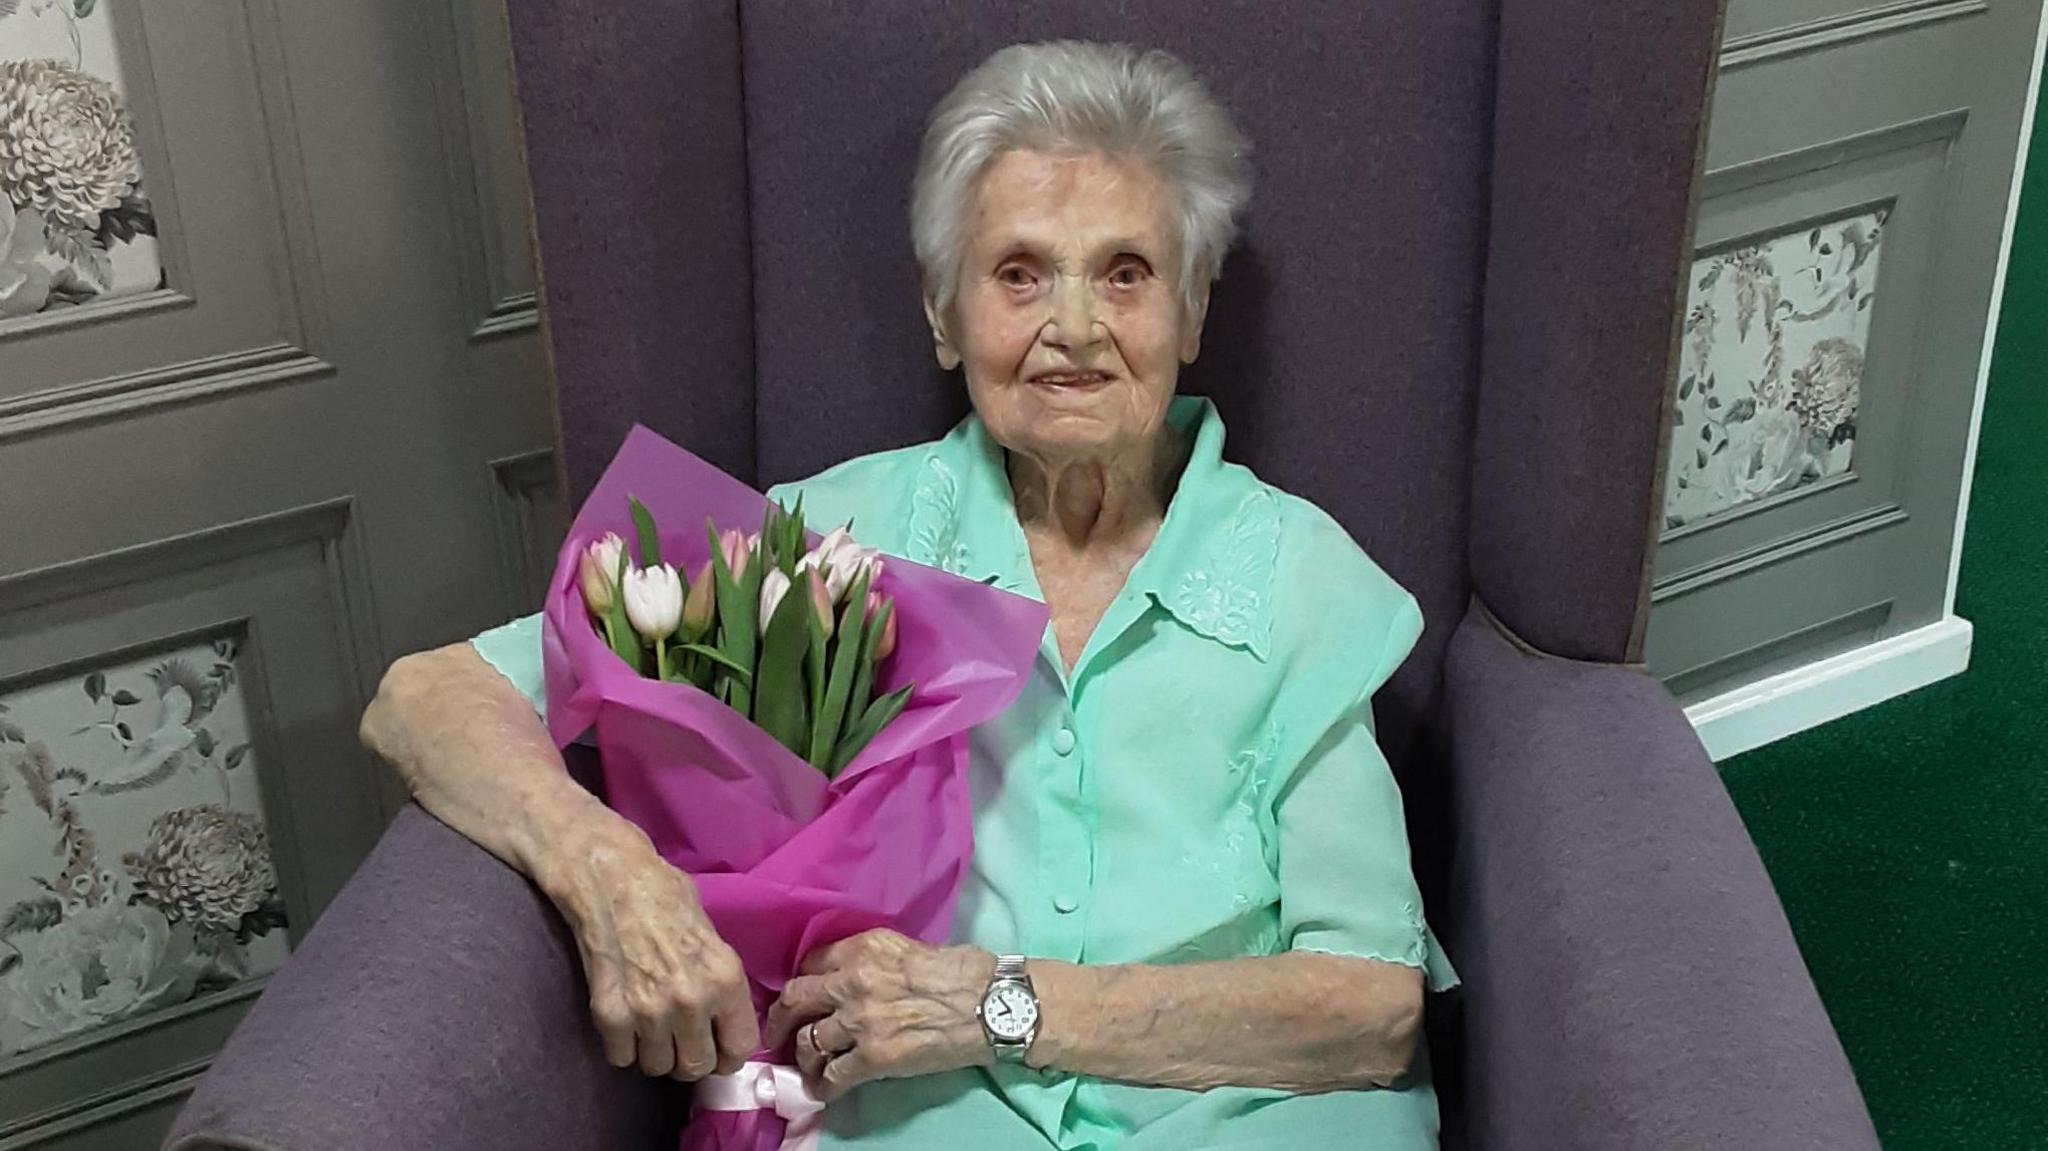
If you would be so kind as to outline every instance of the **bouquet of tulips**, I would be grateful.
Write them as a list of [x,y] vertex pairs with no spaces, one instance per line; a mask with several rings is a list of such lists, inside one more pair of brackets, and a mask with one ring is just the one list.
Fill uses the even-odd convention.
[[[703,909],[746,967],[757,1013],[763,1013],[807,954],[823,945],[880,926],[934,943],[946,941],[958,886],[972,853],[972,814],[966,774],[967,732],[1013,700],[1036,657],[1047,619],[1043,605],[954,575],[860,548],[844,527],[816,540],[804,530],[801,506],[787,511],[645,428],[635,428],[585,500],[562,547],[543,605],[543,661],[550,735],[564,749],[593,733],[603,801],[642,828],[666,861],[693,876]],[[684,1151],[756,1151],[801,1146],[816,1131],[818,1107],[780,1051],[761,1051],[736,1075],[711,1077],[695,1086],[696,1110],[680,1137]]]
[[877,551],[857,546],[846,527],[837,528],[807,552],[801,498],[793,511],[771,503],[759,532],[750,536],[706,522],[710,553],[686,587],[677,568],[662,562],[658,528],[643,502],[629,499],[638,554],[632,557],[616,531],[589,544],[580,561],[578,586],[586,609],[614,653],[639,673],[664,682],[686,682],[726,703],[827,776],[837,775],[901,711],[915,687],[908,683],[876,700],[872,696],[876,668],[893,653],[896,641],[895,605],[878,590],[884,562]]

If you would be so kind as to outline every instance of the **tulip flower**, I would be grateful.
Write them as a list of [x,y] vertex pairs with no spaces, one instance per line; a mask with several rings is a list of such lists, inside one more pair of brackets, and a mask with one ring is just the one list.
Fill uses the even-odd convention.
[[822,573],[813,571],[806,577],[804,573],[799,572],[799,578],[803,578],[809,594],[814,617],[821,626],[824,637],[829,640],[835,628],[834,607],[835,597],[831,594]]
[[720,550],[726,566],[735,581],[742,581],[752,554],[758,551],[758,536],[748,536],[734,528],[720,534],[719,540]]
[[586,606],[592,614],[602,617],[610,611],[616,589],[616,575],[625,541],[616,533],[608,531],[603,538],[588,545],[579,564],[579,587]]
[[[892,606],[883,622],[880,633],[874,644],[874,658],[877,663],[888,658],[896,646],[897,632],[896,614]],[[875,613],[885,605],[891,605],[892,601],[885,600],[876,593],[869,592],[869,618],[873,619]]]
[[681,620],[684,601],[684,590],[680,577],[673,567],[663,564],[643,569],[629,569],[621,589],[628,618],[635,630],[651,642],[664,640],[674,634]]
[[764,577],[761,588],[760,610],[758,617],[760,634],[765,635],[776,610],[791,587],[791,579],[778,569],[770,569]]
[[828,599],[835,602],[844,596],[847,585],[847,577],[842,569],[834,565],[831,557],[820,550],[806,554],[797,563],[797,573],[816,572]]
[[844,548],[855,546],[847,526],[843,525],[833,529],[822,538],[814,550],[814,554],[832,555]]
[[679,575],[674,568],[665,563],[648,568],[628,570],[621,585],[620,593],[628,620],[634,630],[655,646],[655,678],[665,681],[670,677],[671,667],[667,645],[680,623],[684,600],[684,588]]
[[860,547],[851,537],[846,527],[842,526],[827,534],[816,547],[799,562],[799,568],[815,568],[824,574],[831,599],[835,603],[841,602],[864,573],[872,584],[882,570],[879,550]]
[[866,575],[869,587],[873,589],[879,581],[885,566],[880,549],[868,548],[861,551],[859,566],[856,572],[856,580],[861,573]]
[[690,583],[683,607],[681,625],[685,638],[692,643],[708,633],[715,618],[715,583],[713,565],[707,561]]

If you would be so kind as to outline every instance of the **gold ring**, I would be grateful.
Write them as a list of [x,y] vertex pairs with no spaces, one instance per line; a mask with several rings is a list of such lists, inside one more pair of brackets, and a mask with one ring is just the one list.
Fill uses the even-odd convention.
[[804,1033],[808,1043],[819,1056],[826,1058],[830,1057],[823,1049],[817,1038],[815,1023],[805,1025]]

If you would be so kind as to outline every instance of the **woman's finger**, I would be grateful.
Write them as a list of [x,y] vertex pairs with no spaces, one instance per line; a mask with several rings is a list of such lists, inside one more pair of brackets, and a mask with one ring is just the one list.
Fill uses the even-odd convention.
[[781,994],[769,1010],[766,1046],[778,1051],[797,1026],[829,1013],[836,1005],[829,994],[826,980],[822,976],[810,975],[792,978],[786,982]]
[[667,1076],[673,1069],[676,1062],[676,1052],[673,1037],[666,1029],[651,1027],[638,1035],[637,1047],[639,1068],[643,1074],[652,1077]]
[[712,1035],[715,1047],[716,1069],[721,1074],[734,1073],[761,1045],[761,1036],[748,980],[736,956],[728,954],[729,962],[712,965],[707,971],[712,980],[709,995]]
[[734,1074],[761,1047],[760,1032],[751,1003],[742,1008],[722,1010],[712,1018],[712,1026],[716,1060],[715,1071],[719,1074]]
[[810,1077],[814,1082],[820,1098],[830,1102],[872,1076],[869,1057],[859,1047],[826,1060],[818,1073]]
[[592,1018],[600,1035],[608,1064],[621,1069],[632,1066],[637,1057],[637,1035],[634,1020],[608,964],[593,964],[586,958],[586,970],[590,973]]
[[834,1013],[810,1024],[812,1042],[827,1056],[839,1056],[853,1049],[856,1045],[855,1039],[839,1014]]
[[807,1082],[815,1084],[819,1081],[823,1066],[829,1057],[815,1040],[812,1024],[807,1023],[797,1031],[794,1046],[794,1059],[799,1070]]
[[673,1024],[673,1046],[676,1056],[673,1074],[677,1080],[692,1082],[710,1073],[717,1064],[718,1058],[713,1039],[711,1023],[702,1012],[684,1012],[677,1015]]

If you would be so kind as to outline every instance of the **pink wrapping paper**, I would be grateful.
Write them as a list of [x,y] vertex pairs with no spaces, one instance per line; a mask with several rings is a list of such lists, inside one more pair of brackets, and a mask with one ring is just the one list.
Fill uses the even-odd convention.
[[[965,734],[1015,699],[1039,649],[1047,616],[1043,604],[890,556],[879,588],[897,602],[898,647],[875,686],[877,698],[907,682],[917,685],[907,707],[831,782],[727,706],[689,685],[659,683],[639,676],[617,659],[588,620],[576,583],[582,548],[609,530],[634,539],[628,496],[640,499],[660,527],[663,558],[688,576],[710,556],[704,526],[707,515],[721,528],[757,529],[767,502],[762,496],[644,427],[635,426],[580,511],[559,555],[544,605],[543,649],[549,732],[560,747],[594,726],[608,804],[645,830],[666,860],[693,876],[712,921],[745,964],[760,1014],[811,949],[884,925],[930,943],[945,942],[972,845]],[[784,1121],[765,1111],[696,1113],[682,1135],[685,1151],[766,1151],[781,1144]]]

